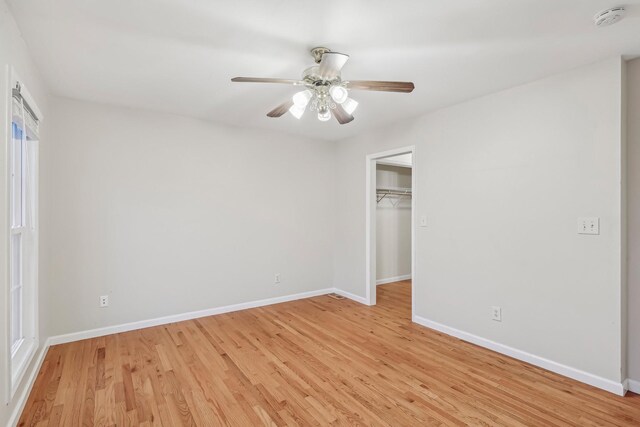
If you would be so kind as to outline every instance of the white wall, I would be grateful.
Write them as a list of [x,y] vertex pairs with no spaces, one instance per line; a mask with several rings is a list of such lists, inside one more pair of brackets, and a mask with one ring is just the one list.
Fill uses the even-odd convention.
[[[411,275],[411,198],[404,197],[400,198],[386,197],[376,204],[376,277],[378,281],[386,281],[390,279]],[[377,188],[411,188],[411,168],[378,164],[376,170]]]
[[[39,74],[32,61],[15,22],[4,0],[0,0],[0,74],[2,79],[0,83],[2,98],[0,102],[0,120],[4,123],[2,127],[4,133],[7,124],[7,102],[10,98],[10,88],[8,82],[8,70],[11,65],[36,100],[45,117],[41,127],[41,138],[47,139],[47,110],[48,95],[40,78]],[[34,368],[34,364],[28,368],[21,385],[17,390],[14,399],[8,406],[4,404],[6,400],[5,392],[9,380],[7,376],[8,350],[8,332],[5,326],[8,322],[8,300],[7,243],[2,243],[0,247],[0,276],[0,333],[0,425],[6,425],[11,415],[14,411],[19,397],[25,390],[25,380]],[[7,204],[7,141],[6,136],[3,132],[0,153],[0,242],[8,242],[8,222],[7,213],[8,209]],[[40,345],[46,338],[46,332],[40,336]]]
[[[334,285],[361,296],[365,296],[365,155],[415,144],[417,207],[416,217],[427,215],[428,227],[417,227],[415,287],[416,315],[581,370],[619,384],[622,378],[621,167],[621,60],[616,58],[470,101],[341,142],[338,146],[338,211],[334,264]],[[576,223],[579,216],[600,216],[601,236],[577,235]],[[490,320],[490,306],[502,306],[503,322]]]
[[636,59],[627,63],[627,180],[627,188],[628,252],[628,341],[628,377],[640,383],[640,59]]
[[[42,220],[47,230],[47,261],[40,273],[46,283],[49,311],[45,316],[54,335],[332,287],[332,242],[335,145],[270,132],[224,127],[195,119],[53,98],[50,117],[50,144],[43,144],[43,187],[45,191]],[[99,295],[110,295],[110,308],[98,308]],[[280,273],[282,282],[274,286],[274,273]]]

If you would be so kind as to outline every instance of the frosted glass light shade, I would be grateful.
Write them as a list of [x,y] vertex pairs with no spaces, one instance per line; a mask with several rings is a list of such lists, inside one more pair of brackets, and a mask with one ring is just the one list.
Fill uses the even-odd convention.
[[304,113],[306,108],[306,105],[301,107],[295,104],[294,105],[290,107],[289,111],[295,118],[300,119]]
[[328,108],[326,108],[318,111],[318,119],[321,121],[326,121],[330,120],[331,116],[331,114]]
[[294,105],[300,108],[305,108],[310,100],[312,98],[313,94],[310,90],[304,90],[293,95],[292,99],[294,103]]
[[332,87],[328,90],[332,98],[336,103],[341,104],[347,100],[348,96],[348,90],[341,86],[330,86]]
[[352,114],[358,106],[358,102],[351,98],[347,98],[342,104],[343,109],[349,114]]

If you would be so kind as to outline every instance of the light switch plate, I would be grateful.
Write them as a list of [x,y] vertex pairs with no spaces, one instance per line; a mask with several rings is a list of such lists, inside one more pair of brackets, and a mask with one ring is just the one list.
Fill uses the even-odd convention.
[[600,234],[599,229],[599,217],[580,217],[577,224],[578,230],[577,229],[578,234],[598,235]]
[[420,218],[420,226],[422,227],[426,227],[427,225],[427,217],[424,215],[423,214]]

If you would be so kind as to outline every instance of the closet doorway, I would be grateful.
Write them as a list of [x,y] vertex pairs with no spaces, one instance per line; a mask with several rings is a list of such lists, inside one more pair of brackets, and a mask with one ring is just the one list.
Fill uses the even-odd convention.
[[413,299],[415,282],[415,221],[416,191],[415,148],[411,146],[374,154],[367,156],[367,245],[366,264],[367,300],[370,306],[378,303],[378,290],[386,296],[398,299],[403,304],[410,291],[411,317],[414,311],[414,303]]

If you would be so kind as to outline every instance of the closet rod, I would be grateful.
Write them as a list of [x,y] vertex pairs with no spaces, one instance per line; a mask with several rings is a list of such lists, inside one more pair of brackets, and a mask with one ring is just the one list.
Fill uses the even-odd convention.
[[377,189],[376,191],[377,201],[378,203],[387,196],[407,196],[411,197],[412,195],[412,190],[410,189]]

